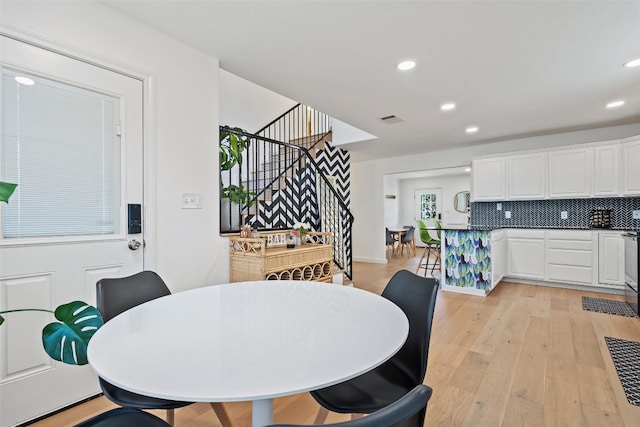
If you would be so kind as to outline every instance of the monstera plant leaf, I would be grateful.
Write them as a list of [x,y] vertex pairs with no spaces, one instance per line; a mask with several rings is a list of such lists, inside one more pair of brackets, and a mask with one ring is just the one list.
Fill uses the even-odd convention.
[[13,193],[15,189],[17,186],[17,184],[14,184],[0,181],[0,202],[4,202],[7,203],[9,199],[9,198]]
[[55,310],[54,315],[61,322],[54,322],[47,325],[43,328],[42,338],[44,349],[49,356],[54,359],[70,365],[84,365],[88,363],[87,356],[87,346],[92,336],[103,323],[102,316],[97,309],[81,301],[74,301],[60,306]]

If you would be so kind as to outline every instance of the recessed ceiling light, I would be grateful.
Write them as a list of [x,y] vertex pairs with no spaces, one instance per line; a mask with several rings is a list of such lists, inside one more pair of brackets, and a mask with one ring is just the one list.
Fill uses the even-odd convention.
[[472,168],[468,167],[464,169],[465,172],[469,172],[472,170],[470,169]]
[[440,108],[443,111],[450,111],[455,109],[456,107],[455,103],[444,103],[446,104],[442,104]]
[[476,126],[469,126],[471,127],[467,127],[465,131],[467,133],[474,133],[478,132],[479,128]]
[[640,58],[639,58],[632,60],[624,64],[625,67],[629,68],[636,67],[640,66]]
[[20,76],[15,77],[15,79],[17,82],[23,85],[33,85],[35,82],[31,79],[26,77]]
[[397,67],[398,69],[403,71],[410,70],[414,68],[416,64],[415,61],[409,60],[401,62],[400,62]]
[[617,100],[611,102],[606,105],[606,108],[615,108],[623,106],[625,103],[625,101],[623,100]]

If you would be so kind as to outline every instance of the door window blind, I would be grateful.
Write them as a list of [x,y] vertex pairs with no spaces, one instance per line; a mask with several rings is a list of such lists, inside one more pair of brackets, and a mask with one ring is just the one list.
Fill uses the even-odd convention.
[[116,130],[119,111],[117,98],[60,82],[28,75],[35,83],[31,85],[19,84],[14,77],[27,75],[14,70],[2,69],[2,103],[1,180],[19,184],[8,204],[3,206],[2,227],[3,238],[58,236],[101,235],[118,233],[120,157],[119,142]]

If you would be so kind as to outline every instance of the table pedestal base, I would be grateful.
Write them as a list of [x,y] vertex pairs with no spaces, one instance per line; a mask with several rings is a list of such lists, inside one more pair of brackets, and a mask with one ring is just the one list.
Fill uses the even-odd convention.
[[273,424],[273,399],[262,399],[252,401],[252,427],[261,427]]

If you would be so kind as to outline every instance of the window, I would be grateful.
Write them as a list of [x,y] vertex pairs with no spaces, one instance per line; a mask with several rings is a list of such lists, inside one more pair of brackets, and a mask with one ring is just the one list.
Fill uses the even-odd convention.
[[434,193],[419,193],[419,219],[423,220],[436,219],[437,217],[437,210],[436,206],[437,200],[437,195]]
[[439,188],[433,188],[431,189],[425,189],[415,190],[414,194],[415,212],[415,218],[426,222],[432,220],[439,220],[441,211],[441,196],[442,190]]
[[[0,166],[0,180],[19,184],[9,203],[3,207],[2,238],[57,236],[103,235],[119,233],[120,167],[120,149],[117,129],[119,114],[119,99],[112,96],[3,67],[1,93],[2,104]],[[20,84],[14,77],[26,76],[35,83],[30,85]]]

